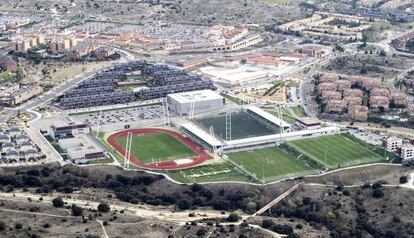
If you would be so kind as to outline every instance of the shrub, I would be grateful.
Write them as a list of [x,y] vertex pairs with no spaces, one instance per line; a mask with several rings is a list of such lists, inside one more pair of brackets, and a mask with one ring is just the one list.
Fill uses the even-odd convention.
[[99,212],[103,212],[105,213],[110,211],[110,206],[108,204],[104,203],[100,203],[97,208]]
[[286,238],[299,238],[301,237],[297,234],[295,233],[290,233]]
[[309,205],[311,203],[312,199],[311,197],[304,197],[302,200],[303,204],[305,205]]
[[375,189],[374,189],[372,193],[372,196],[375,198],[382,198],[384,195],[383,191],[379,188]]
[[53,206],[56,207],[62,207],[64,206],[64,202],[62,198],[61,197],[57,197],[53,199],[52,202]]
[[74,216],[81,216],[83,213],[83,209],[75,204],[73,204],[71,208],[72,214]]
[[6,225],[4,221],[0,221],[0,231],[2,231],[6,229]]
[[261,226],[266,229],[267,229],[271,228],[274,224],[274,223],[273,221],[268,219],[264,219],[262,222],[262,225]]
[[376,182],[372,184],[372,188],[374,189],[378,189],[382,187],[382,184],[380,182]]
[[302,224],[298,224],[294,227],[297,229],[303,229],[303,225]]
[[185,199],[181,199],[183,200],[179,200],[177,204],[178,209],[182,210],[186,210],[190,208],[191,207],[191,203],[187,200]]
[[226,220],[229,222],[236,222],[240,220],[240,216],[239,215],[235,213],[231,213],[227,218]]
[[195,182],[192,186],[191,184],[191,190],[194,192],[198,192],[202,190],[204,188],[202,186],[196,183]]
[[399,179],[399,183],[402,184],[404,184],[408,182],[408,180],[407,176],[401,176]]
[[205,236],[205,234],[208,232],[204,229],[203,228],[199,229],[196,233],[196,235],[200,237]]
[[283,225],[277,224],[272,227],[272,229],[273,231],[280,234],[289,234],[293,233],[293,229],[292,227],[288,225]]

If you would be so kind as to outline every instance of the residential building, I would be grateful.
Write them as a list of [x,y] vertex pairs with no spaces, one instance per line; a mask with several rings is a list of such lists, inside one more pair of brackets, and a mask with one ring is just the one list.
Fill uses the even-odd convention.
[[368,107],[359,105],[349,105],[348,108],[348,114],[351,119],[357,121],[367,121],[368,117],[368,113],[369,111]]
[[402,139],[397,137],[392,136],[384,140],[384,145],[388,151],[397,152],[402,147],[403,141]]
[[39,85],[31,85],[33,86],[28,86],[20,89],[17,91],[10,94],[10,95],[3,98],[1,100],[2,103],[8,106],[15,106],[20,104],[34,97],[43,93],[43,88]]
[[97,60],[102,60],[106,59],[111,56],[115,54],[116,53],[114,47],[110,46],[102,46],[95,50],[94,54]]
[[17,66],[16,62],[9,56],[5,55],[7,56],[0,56],[0,66],[1,70],[7,71],[10,72],[16,72]]
[[406,143],[401,146],[401,157],[405,160],[409,160],[414,159],[414,145]]

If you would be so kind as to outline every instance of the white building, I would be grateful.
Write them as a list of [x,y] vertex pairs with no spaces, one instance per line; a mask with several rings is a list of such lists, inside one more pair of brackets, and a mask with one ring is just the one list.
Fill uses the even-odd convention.
[[393,137],[386,138],[384,142],[385,142],[385,146],[389,152],[390,151],[397,152],[400,147],[401,149],[403,142],[404,141],[400,138],[392,136]]
[[78,134],[86,133],[90,133],[90,126],[80,121],[73,121],[61,120],[63,121],[58,121],[54,123],[51,127],[50,135],[54,138],[56,139],[60,139],[74,136]]
[[414,145],[410,144],[403,144],[401,148],[401,157],[405,160],[409,160],[414,158]]
[[87,163],[87,161],[101,159],[105,158],[105,154],[104,150],[100,148],[100,146],[95,143],[92,138],[88,137],[88,135],[84,134],[79,134],[72,138],[60,139],[58,143],[60,148],[65,152],[72,161],[78,164]]
[[168,102],[171,112],[181,116],[185,115],[189,115],[193,104],[194,110],[194,115],[200,113],[222,109],[224,105],[224,99],[222,96],[211,90],[198,90],[200,91],[185,92],[181,93],[169,94],[167,97]]

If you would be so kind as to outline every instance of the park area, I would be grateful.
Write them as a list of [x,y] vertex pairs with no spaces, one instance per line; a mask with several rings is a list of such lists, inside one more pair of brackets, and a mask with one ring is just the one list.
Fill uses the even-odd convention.
[[352,136],[340,134],[338,135],[334,135],[324,136],[306,139],[287,142],[288,146],[293,148],[321,164],[332,169],[349,166],[377,162],[381,162],[382,160],[381,156],[358,143],[358,141],[352,139]]
[[[241,112],[237,113],[231,113],[231,140],[234,140],[248,138],[276,134],[280,132],[276,125],[270,126],[265,123],[259,119],[245,112]],[[217,115],[212,117],[208,117],[196,119],[196,122],[203,127],[208,131],[212,126],[215,134],[223,139],[226,139],[226,114],[223,115]]]
[[277,147],[266,148],[248,151],[236,152],[227,154],[228,158],[236,164],[251,174],[255,175],[258,180],[263,180],[263,176],[265,182],[270,182],[290,177],[301,176],[313,173],[317,173],[315,169],[307,165],[300,160],[292,157]]

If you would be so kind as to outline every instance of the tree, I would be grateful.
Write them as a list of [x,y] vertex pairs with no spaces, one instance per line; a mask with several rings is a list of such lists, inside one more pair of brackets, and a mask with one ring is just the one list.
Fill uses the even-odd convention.
[[312,202],[312,198],[310,197],[304,197],[302,200],[302,201],[304,205],[308,205]]
[[231,213],[227,218],[226,220],[229,222],[236,222],[240,220],[240,216],[239,215],[235,213]]
[[332,212],[328,212],[325,214],[325,218],[327,223],[331,223],[335,221],[336,219],[336,215]]
[[288,225],[283,225],[277,224],[272,227],[272,231],[273,231],[280,234],[285,234],[287,235],[293,233],[293,229],[292,227]]
[[408,182],[408,180],[407,176],[401,176],[399,179],[400,184],[404,184]]
[[64,206],[64,202],[62,198],[63,197],[57,197],[53,199],[52,202],[53,206],[56,207],[62,207]]
[[98,211],[105,213],[110,211],[110,206],[108,204],[104,203],[100,203],[97,208],[98,208]]
[[20,80],[24,77],[22,68],[21,67],[17,67],[16,70],[16,75],[18,79],[19,80]]
[[301,237],[297,234],[295,233],[291,233],[286,237],[289,238],[299,238]]
[[0,231],[2,231],[6,229],[6,225],[4,221],[0,221]]
[[378,188],[373,190],[372,195],[374,198],[382,198],[384,195],[383,191],[381,190],[383,189]]
[[205,234],[208,232],[203,228],[199,229],[196,233],[196,235],[200,237],[205,236]]
[[185,199],[181,199],[183,200],[179,200],[177,204],[178,209],[182,210],[186,210],[190,208],[191,207],[191,203],[187,200]]
[[380,182],[376,182],[372,184],[372,188],[374,189],[377,189],[382,188],[382,184]]
[[72,214],[74,216],[81,216],[83,213],[83,209],[75,204],[73,204],[71,208]]
[[20,223],[16,223],[15,225],[15,229],[19,230],[23,228],[23,225]]
[[275,223],[271,220],[269,219],[265,219],[262,221],[262,225],[261,226],[266,229],[267,229],[271,228],[274,224]]

